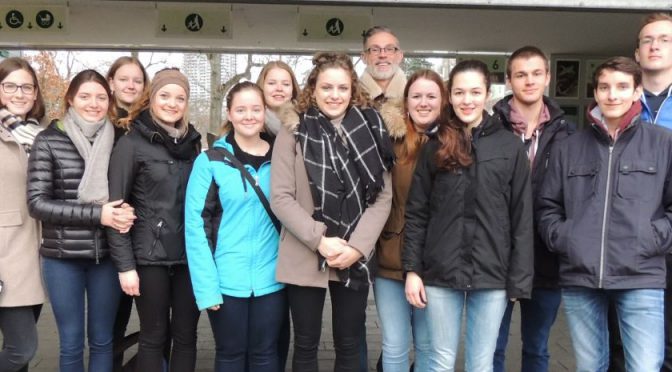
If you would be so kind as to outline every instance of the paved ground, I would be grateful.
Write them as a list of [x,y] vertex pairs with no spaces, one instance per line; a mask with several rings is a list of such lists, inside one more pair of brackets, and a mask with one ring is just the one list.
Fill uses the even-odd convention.
[[[45,305],[39,324],[40,343],[38,353],[31,363],[31,372],[54,372],[58,370],[58,336],[50,305]],[[553,329],[550,342],[551,360],[550,372],[571,371],[575,369],[575,364],[568,332],[563,312],[560,311],[557,321]],[[214,356],[214,343],[207,316],[203,314],[199,324],[198,359],[197,368],[198,372],[212,371]],[[369,363],[370,371],[375,371],[375,366],[381,347],[381,333],[373,299],[370,295],[367,311],[367,337],[369,349]],[[507,371],[520,371],[520,354],[521,346],[519,334],[519,314],[516,310],[511,328],[510,344],[507,353]],[[320,363],[320,372],[333,371],[334,353],[331,332],[330,316],[325,316],[323,339],[319,353]],[[134,310],[129,330],[138,330],[137,317]],[[457,371],[463,371],[463,360],[460,352]],[[330,313],[331,309],[327,302],[325,309],[325,314]]]

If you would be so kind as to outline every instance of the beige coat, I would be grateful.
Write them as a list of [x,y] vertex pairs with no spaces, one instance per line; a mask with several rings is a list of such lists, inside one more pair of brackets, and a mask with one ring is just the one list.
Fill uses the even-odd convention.
[[9,133],[0,126],[0,278],[4,283],[4,287],[0,295],[0,307],[13,307],[40,304],[45,301],[45,294],[42,281],[38,249],[40,244],[40,226],[38,222],[29,216],[27,204],[27,166],[28,158],[25,152]]
[[[295,140],[293,132],[298,124],[298,116],[284,114],[283,125],[274,143],[271,172],[271,204],[273,211],[283,225],[280,240],[279,254],[276,273],[276,279],[281,282],[295,285],[327,288],[329,280],[338,280],[334,268],[323,272],[318,269],[318,259],[317,248],[321,238],[326,230],[326,226],[312,218],[314,206],[308,179],[300,146]],[[390,187],[391,179],[389,172],[384,175],[385,186],[373,205],[367,208],[348,241],[349,245],[361,252],[364,257],[370,257],[390,211],[392,192]]]

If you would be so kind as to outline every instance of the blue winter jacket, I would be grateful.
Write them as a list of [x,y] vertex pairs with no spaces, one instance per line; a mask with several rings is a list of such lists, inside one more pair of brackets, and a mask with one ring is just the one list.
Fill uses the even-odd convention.
[[[187,259],[198,308],[202,310],[223,303],[222,294],[242,298],[265,295],[282,289],[284,285],[275,281],[275,276],[279,237],[278,233],[252,186],[242,177],[240,172],[228,161],[211,161],[206,153],[201,153],[196,160],[187,186],[185,209],[185,226]],[[263,164],[257,172],[252,166],[245,165],[250,174],[256,178],[265,195],[270,199],[270,161]],[[224,137],[214,142],[214,147],[225,147],[233,154],[233,148]]]
[[668,90],[667,95],[665,99],[661,105],[657,114],[654,118],[654,116],[646,101],[646,97],[643,93],[641,97],[642,105],[642,109],[641,118],[643,122],[647,122],[662,126],[667,128],[672,129],[672,85]]

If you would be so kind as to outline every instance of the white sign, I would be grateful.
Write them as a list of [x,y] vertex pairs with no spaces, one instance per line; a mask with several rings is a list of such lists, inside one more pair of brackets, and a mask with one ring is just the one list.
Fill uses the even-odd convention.
[[299,15],[298,28],[298,41],[361,41],[365,31],[371,27],[372,22],[370,13],[364,12],[349,12],[336,9],[332,10],[302,10]]
[[230,8],[219,5],[208,5],[200,4],[196,6],[186,5],[164,4],[160,4],[158,8],[158,15],[156,27],[157,36],[162,37],[187,37],[210,38],[217,38],[232,39],[232,34],[231,15]]
[[42,6],[36,5],[20,5],[6,5],[0,6],[0,33],[10,31],[38,32],[41,31],[46,32],[67,32],[67,27],[68,10],[67,6],[51,5],[46,5]]

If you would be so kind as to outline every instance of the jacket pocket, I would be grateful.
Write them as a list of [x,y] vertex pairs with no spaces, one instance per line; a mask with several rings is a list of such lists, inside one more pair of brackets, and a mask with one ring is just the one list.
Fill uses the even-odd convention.
[[595,191],[599,167],[599,163],[595,162],[591,163],[574,164],[569,167],[567,181],[570,194],[578,199],[583,200],[589,199],[595,195]]
[[493,192],[498,191],[508,196],[509,192],[512,171],[511,163],[509,158],[503,154],[486,154],[480,156],[477,160],[477,175],[479,184],[479,188]]
[[621,198],[626,199],[650,200],[656,196],[657,167],[654,162],[644,161],[622,161],[619,166],[618,171],[618,194]]
[[0,227],[8,227],[17,226],[21,225],[22,221],[21,214],[19,210],[7,210],[5,211],[0,211]]
[[167,178],[175,173],[176,162],[173,160],[151,160],[146,162],[148,174],[152,181],[159,182],[163,181]]

